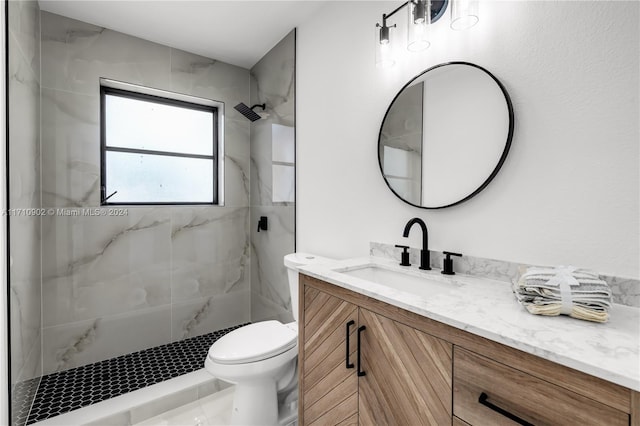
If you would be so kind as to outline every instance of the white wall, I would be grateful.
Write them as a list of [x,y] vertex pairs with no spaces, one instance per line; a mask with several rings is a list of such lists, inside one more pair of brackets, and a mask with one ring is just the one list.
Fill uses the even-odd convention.
[[[298,250],[341,258],[368,254],[368,241],[401,243],[404,224],[414,215],[423,218],[429,227],[432,250],[451,250],[482,257],[538,264],[568,264],[591,267],[603,273],[640,278],[639,137],[639,2],[482,2],[480,24],[467,32],[453,32],[448,25],[448,15],[433,26],[432,48],[419,55],[404,53],[399,64],[389,71],[374,67],[374,26],[383,12],[390,12],[399,2],[365,2],[332,2],[298,29],[297,86],[297,181],[298,207],[297,226]],[[377,163],[377,138],[381,120],[392,98],[407,80],[434,64],[461,59],[478,64],[493,72],[511,94],[516,116],[514,140],[510,153],[498,177],[478,196],[456,207],[434,211],[422,210],[403,203],[386,188]],[[420,232],[413,230],[410,245],[420,247]],[[395,21],[404,25],[404,14]]]

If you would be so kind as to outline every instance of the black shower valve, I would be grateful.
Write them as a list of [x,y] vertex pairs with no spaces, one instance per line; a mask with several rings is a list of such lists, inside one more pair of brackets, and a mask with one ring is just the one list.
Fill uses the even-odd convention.
[[257,232],[260,232],[261,230],[265,231],[268,230],[268,220],[267,216],[261,216],[258,222]]

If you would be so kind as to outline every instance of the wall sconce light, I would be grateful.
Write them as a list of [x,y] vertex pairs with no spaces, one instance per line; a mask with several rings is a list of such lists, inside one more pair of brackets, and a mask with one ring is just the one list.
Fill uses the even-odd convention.
[[382,19],[382,24],[376,23],[376,29],[375,33],[376,37],[376,67],[387,68],[392,67],[395,63],[393,52],[393,47],[390,42],[390,28],[396,28],[395,24],[390,27],[387,24],[386,20],[388,16],[384,13]]
[[407,11],[408,9],[407,44],[407,48],[409,51],[416,52],[427,49],[430,45],[428,34],[429,26],[431,22],[431,1],[425,0],[418,0],[416,1],[409,1]]
[[478,22],[478,9],[477,0],[408,0],[390,13],[382,15],[382,23],[376,23],[376,67],[388,67],[393,66],[395,62],[391,40],[391,29],[396,27],[396,24],[388,25],[387,20],[407,5],[408,14],[407,39],[407,50],[414,52],[425,50],[430,46],[429,33],[429,26],[439,20],[446,10],[448,3],[452,2],[451,13],[451,28],[458,30],[470,28]]
[[465,30],[470,28],[477,24],[479,20],[478,9],[478,0],[456,0],[452,1],[451,10],[451,21],[450,25],[453,30]]

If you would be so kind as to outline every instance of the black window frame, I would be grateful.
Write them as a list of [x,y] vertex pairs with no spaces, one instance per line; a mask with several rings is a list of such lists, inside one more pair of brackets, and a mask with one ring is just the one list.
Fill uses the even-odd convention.
[[[100,195],[100,206],[131,206],[178,205],[218,205],[219,195],[219,144],[219,108],[216,106],[199,104],[155,95],[116,88],[100,84]],[[106,95],[118,96],[131,99],[147,101],[156,103],[212,113],[213,131],[213,156],[177,152],[111,147],[106,146]],[[106,194],[107,181],[106,170],[106,155],[107,151],[117,152],[138,153],[174,157],[205,159],[213,161],[213,192],[212,202],[109,202],[109,194]]]

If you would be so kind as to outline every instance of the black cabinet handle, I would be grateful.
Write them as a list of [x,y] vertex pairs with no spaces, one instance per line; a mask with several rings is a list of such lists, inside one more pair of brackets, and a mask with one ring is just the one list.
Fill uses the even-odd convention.
[[366,374],[361,368],[361,332],[365,330],[366,330],[366,326],[363,325],[358,328],[357,332],[357,376],[365,376]]
[[354,368],[354,364],[349,362],[350,344],[350,327],[355,324],[355,320],[351,320],[346,323],[346,357],[345,355],[346,363],[346,367],[347,369]]
[[478,400],[479,403],[519,424],[525,426],[534,426],[533,424],[528,422],[521,418],[507,411],[500,407],[499,407],[488,401],[488,396],[486,393],[482,392]]

